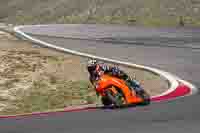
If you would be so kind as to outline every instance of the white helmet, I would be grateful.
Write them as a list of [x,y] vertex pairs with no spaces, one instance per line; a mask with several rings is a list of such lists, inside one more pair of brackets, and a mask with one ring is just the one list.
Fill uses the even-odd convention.
[[87,64],[87,68],[89,72],[94,71],[96,68],[97,63],[98,65],[98,61],[94,59],[92,59],[88,61]]

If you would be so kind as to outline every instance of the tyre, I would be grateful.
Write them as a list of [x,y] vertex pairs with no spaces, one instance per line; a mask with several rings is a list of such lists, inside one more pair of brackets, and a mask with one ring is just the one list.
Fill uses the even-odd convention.
[[104,106],[109,106],[113,103],[112,102],[108,97],[103,97],[102,96],[101,101]]
[[142,98],[143,99],[143,103],[140,104],[145,105],[150,104],[150,95],[140,86],[139,86],[134,89],[136,93],[137,96]]
[[150,104],[150,97],[148,93],[147,95],[147,92],[143,90],[143,92],[140,96],[142,97],[144,101],[143,104],[148,105],[146,104]]
[[115,107],[119,107],[123,105],[124,103],[124,97],[122,96],[123,95],[118,92],[117,94],[113,94],[113,92],[109,89],[107,89],[106,92],[105,91],[107,97]]

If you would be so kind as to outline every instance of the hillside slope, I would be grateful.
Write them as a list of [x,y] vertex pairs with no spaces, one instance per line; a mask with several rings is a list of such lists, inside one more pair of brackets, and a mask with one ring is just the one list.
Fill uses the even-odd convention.
[[16,24],[24,24],[52,23],[101,23],[122,24],[126,24],[154,26],[167,26],[176,25],[180,23],[180,19],[183,19],[185,25],[200,25],[200,0],[55,0],[6,0],[1,0],[0,9],[0,22],[12,23]]

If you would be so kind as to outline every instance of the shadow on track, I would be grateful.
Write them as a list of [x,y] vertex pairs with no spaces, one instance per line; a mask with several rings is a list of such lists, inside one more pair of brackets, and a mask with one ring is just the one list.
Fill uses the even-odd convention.
[[151,104],[149,103],[151,102],[145,102],[145,103],[131,104],[123,105],[116,107],[118,106],[104,106],[100,107],[88,108],[91,109],[95,109],[93,108],[98,109],[103,109],[101,110],[105,109],[109,109],[113,110],[120,109],[124,109],[136,107],[143,107]]

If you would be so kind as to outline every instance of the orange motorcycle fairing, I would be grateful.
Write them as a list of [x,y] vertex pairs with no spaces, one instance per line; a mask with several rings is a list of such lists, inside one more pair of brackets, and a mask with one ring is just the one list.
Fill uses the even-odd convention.
[[[104,74],[104,76],[103,74],[97,82],[96,84],[96,88],[97,94],[98,92],[101,96],[105,96],[106,95],[105,92],[106,89],[110,89],[114,94],[118,93],[118,90],[115,89],[120,89],[120,92],[122,92],[125,100],[126,104],[133,104],[140,103],[144,101],[142,98],[137,96],[135,92],[130,90],[128,86],[127,86],[125,81],[121,79]],[[115,87],[112,87],[113,86]]]

